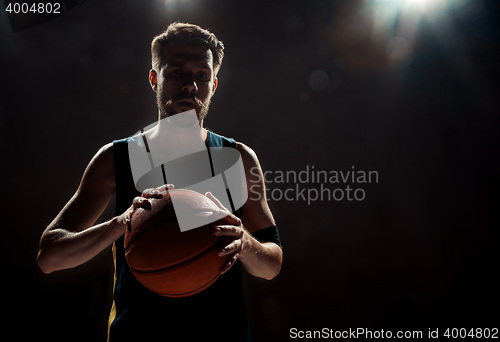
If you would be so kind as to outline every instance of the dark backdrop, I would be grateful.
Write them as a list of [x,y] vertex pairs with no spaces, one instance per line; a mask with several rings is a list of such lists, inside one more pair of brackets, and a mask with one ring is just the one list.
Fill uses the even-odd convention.
[[[256,341],[287,341],[290,328],[309,330],[326,327],[338,330],[362,327],[378,330],[491,327],[498,326],[498,253],[496,235],[498,226],[499,118],[498,83],[500,40],[496,16],[499,1],[434,1],[434,7],[395,15],[379,1],[221,1],[199,0],[135,1],[89,0],[52,21],[13,34],[4,9],[1,14],[0,57],[0,112],[2,169],[2,232],[1,237],[4,332],[17,331],[20,340],[36,334],[54,341],[103,341],[111,297],[112,267],[110,250],[75,269],[43,275],[34,261],[42,231],[72,195],[89,160],[103,144],[129,135],[156,119],[155,99],[147,80],[150,63],[149,41],[173,20],[190,21],[212,30],[226,43],[226,55],[206,125],[214,131],[246,143],[257,152],[264,170],[298,172],[309,167],[324,171],[377,170],[378,182],[348,185],[365,190],[364,201],[315,200],[308,204],[300,196],[294,200],[271,198],[270,205],[280,229],[285,258],[281,275],[269,282],[245,276],[248,309]],[[276,196],[296,183],[268,184]],[[231,314],[221,308],[207,308],[207,312],[223,316]],[[304,189],[319,188],[320,184],[300,184]],[[328,188],[345,188],[346,184],[324,184]]]

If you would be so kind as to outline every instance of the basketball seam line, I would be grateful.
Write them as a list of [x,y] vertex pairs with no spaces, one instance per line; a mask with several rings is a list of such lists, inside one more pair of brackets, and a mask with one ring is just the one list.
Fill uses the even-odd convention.
[[140,237],[148,231],[153,228],[167,221],[169,221],[177,218],[174,214],[173,216],[166,219],[160,221],[152,225],[145,229],[141,232],[135,236],[133,240],[129,242],[129,243],[125,248],[125,254],[139,238]]
[[218,240],[213,244],[213,245],[194,256],[180,262],[176,264],[164,267],[159,269],[149,270],[142,270],[136,269],[132,267],[129,265],[130,269],[135,272],[140,273],[155,273],[165,271],[176,267],[181,266],[192,261],[201,256],[207,253],[218,245],[222,239],[222,238]]

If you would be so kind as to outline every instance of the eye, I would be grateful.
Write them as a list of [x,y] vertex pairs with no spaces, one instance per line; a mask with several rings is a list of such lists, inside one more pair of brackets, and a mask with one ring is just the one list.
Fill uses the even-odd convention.
[[171,71],[168,74],[172,76],[178,76],[182,75],[182,71],[183,73],[182,69],[175,69]]
[[207,73],[203,72],[199,72],[198,74],[198,78],[201,80],[205,81],[209,80],[209,77]]

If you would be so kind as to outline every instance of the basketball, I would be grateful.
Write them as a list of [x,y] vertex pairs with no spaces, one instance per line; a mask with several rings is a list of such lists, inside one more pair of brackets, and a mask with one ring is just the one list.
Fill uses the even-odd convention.
[[[217,253],[218,249],[228,244],[231,240],[227,237],[218,237],[214,235],[214,227],[222,223],[221,219],[214,221],[214,213],[218,214],[218,208],[216,204],[204,195],[190,190],[176,189],[168,192],[158,199],[150,199],[150,206],[136,209],[132,217],[129,229],[125,233],[124,243],[126,260],[131,270],[140,283],[150,290],[158,294],[169,297],[183,297],[193,295],[206,289],[218,279],[221,266],[226,262],[228,256],[220,257]],[[194,217],[203,224],[197,228],[181,232],[179,225],[178,215]],[[199,220],[204,217],[213,217],[204,221]],[[180,202],[183,213],[178,212]]]

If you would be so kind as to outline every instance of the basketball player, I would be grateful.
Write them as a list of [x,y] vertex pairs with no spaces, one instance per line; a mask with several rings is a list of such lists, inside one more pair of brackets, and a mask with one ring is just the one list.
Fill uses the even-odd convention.
[[[237,149],[241,155],[247,180],[247,188],[252,185],[252,193],[260,192],[260,196],[251,196],[241,209],[225,218],[225,225],[218,226],[214,231],[215,235],[231,237],[233,241],[218,251],[221,256],[229,257],[227,263],[221,267],[221,277],[209,288],[193,296],[178,298],[163,297],[148,290],[137,281],[126,264],[123,246],[123,235],[135,209],[148,204],[149,198],[159,197],[174,186],[169,185],[147,190],[140,194],[135,188],[130,168],[127,144],[129,139],[117,140],[102,147],[89,163],[77,191],[42,234],[37,261],[42,271],[46,273],[74,267],[84,263],[112,244],[115,264],[114,298],[108,328],[108,341],[186,341],[199,340],[247,341],[251,339],[242,289],[241,267],[257,278],[273,279],[280,271],[282,262],[282,251],[276,224],[267,203],[261,167],[254,151],[244,144],[211,132],[203,127],[211,99],[218,86],[217,73],[221,67],[224,45],[212,33],[195,25],[182,23],[174,23],[152,41],[152,68],[149,74],[150,85],[156,94],[159,120],[183,112],[194,109],[200,123],[200,133],[208,147],[232,147]],[[95,225],[96,221],[104,210],[116,191],[116,216],[105,222]],[[222,208],[217,199],[207,194],[215,202]]]

